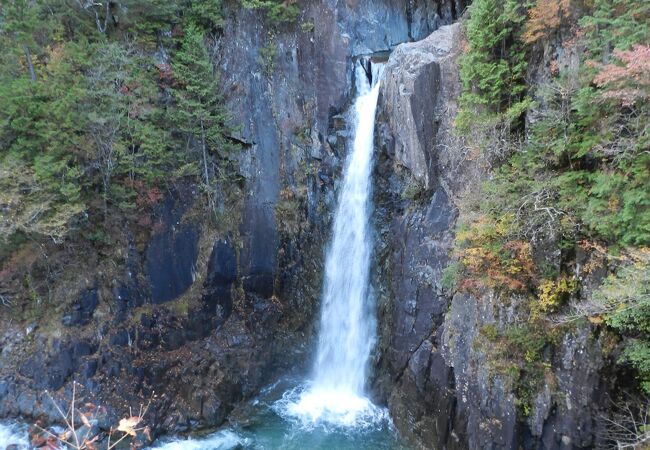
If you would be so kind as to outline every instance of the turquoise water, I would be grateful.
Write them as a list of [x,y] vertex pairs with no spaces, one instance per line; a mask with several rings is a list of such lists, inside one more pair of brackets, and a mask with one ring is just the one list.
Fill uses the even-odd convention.
[[[259,396],[234,413],[230,425],[208,434],[190,436],[168,437],[159,439],[150,450],[409,450],[396,433],[386,410],[380,407],[375,407],[375,415],[362,417],[356,424],[349,426],[336,426],[297,418],[288,411],[289,407],[300,395],[305,388],[289,380],[284,380],[262,391]],[[0,423],[0,449],[4,450],[8,445],[15,444],[19,450],[28,450],[30,447],[25,424],[8,423]]]
[[152,449],[161,450],[229,450],[233,449],[252,450],[408,450],[396,432],[385,409],[376,407],[376,414],[372,417],[367,417],[352,426],[335,426],[324,423],[307,421],[295,418],[287,412],[287,406],[291,404],[304,388],[300,386],[292,388],[290,382],[285,381],[269,387],[236,414],[242,418],[231,425],[207,436],[170,439],[163,439]]

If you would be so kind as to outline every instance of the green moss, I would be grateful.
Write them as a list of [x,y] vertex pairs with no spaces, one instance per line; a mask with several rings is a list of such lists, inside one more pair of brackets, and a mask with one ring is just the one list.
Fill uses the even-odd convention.
[[481,336],[485,337],[488,341],[495,342],[499,336],[499,332],[497,326],[494,324],[486,324],[481,327],[480,332]]
[[265,75],[269,77],[273,75],[275,67],[275,62],[278,49],[277,44],[273,42],[270,42],[264,46],[260,48],[259,53],[259,62]]
[[450,261],[447,266],[443,270],[441,280],[442,288],[450,292],[457,288],[461,275],[460,268],[461,270],[461,264],[457,261]]
[[416,201],[425,198],[428,191],[423,183],[415,178],[411,178],[407,185],[405,187],[401,194],[402,200],[407,200]]
[[281,199],[276,205],[275,209],[276,219],[280,232],[291,235],[298,233],[302,223],[302,219],[301,204],[300,200],[294,197]]
[[313,20],[309,20],[301,23],[300,27],[303,32],[308,33],[313,33],[315,28],[315,25]]

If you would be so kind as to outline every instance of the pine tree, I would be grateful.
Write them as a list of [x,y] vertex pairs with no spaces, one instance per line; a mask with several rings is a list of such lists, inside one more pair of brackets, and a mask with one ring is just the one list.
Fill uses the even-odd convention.
[[[525,88],[524,77],[527,66],[525,50],[521,41],[521,33],[526,16],[522,11],[522,7],[517,0],[476,0],[470,7],[470,17],[466,25],[468,47],[461,60],[460,71],[463,90],[460,100],[461,109],[457,122],[461,129],[469,128],[470,122],[479,123],[486,122],[496,115],[502,115],[508,123],[518,119],[523,112],[527,104],[524,100]],[[478,120],[472,118],[478,113]]]
[[1,42],[9,49],[18,50],[23,56],[26,69],[32,82],[36,82],[36,74],[33,57],[34,52],[38,49],[37,34],[44,31],[47,27],[44,27],[45,21],[39,19],[40,6],[37,2],[26,0],[10,0],[0,5],[0,34],[2,38]]
[[218,77],[215,72],[204,44],[204,37],[198,26],[192,24],[185,28],[179,50],[174,54],[173,71],[176,84],[173,90],[175,105],[172,115],[178,130],[188,138],[197,139],[201,154],[202,175],[205,186],[209,188],[211,181],[212,155],[226,156],[231,147],[225,137],[226,123],[228,118],[218,86]]

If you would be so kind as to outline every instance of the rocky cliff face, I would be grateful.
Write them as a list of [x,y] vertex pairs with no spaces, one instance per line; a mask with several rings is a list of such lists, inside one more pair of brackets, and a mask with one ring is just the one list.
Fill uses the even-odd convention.
[[[398,429],[421,447],[438,449],[589,448],[597,444],[597,420],[601,385],[599,372],[602,367],[602,342],[592,335],[590,325],[580,325],[559,331],[551,365],[541,381],[522,387],[516,371],[508,371],[509,358],[498,355],[511,351],[500,349],[486,337],[491,329],[502,331],[522,320],[518,298],[504,298],[490,290],[476,295],[445,291],[441,275],[448,262],[458,210],[457,203],[474,191],[486,176],[487,162],[450,133],[459,91],[458,58],[463,39],[459,24],[441,28],[422,41],[400,45],[391,55],[387,64],[380,108],[378,142],[380,158],[376,179],[377,226],[381,243],[376,276],[381,302],[381,349],[376,386],[387,401]],[[522,409],[522,399],[527,397],[529,402]]]
[[453,22],[464,7],[463,0],[429,0],[312,0],[305,3],[297,23],[278,29],[267,24],[261,12],[241,8],[238,2],[226,2],[225,28],[212,44],[215,64],[221,69],[221,80],[235,124],[242,127],[232,138],[243,144],[238,165],[244,180],[239,186],[223,186],[224,212],[215,223],[194,201],[200,194],[196,186],[184,185],[171,190],[139,227],[150,227],[144,235],[128,224],[115,224],[118,233],[110,249],[47,245],[42,248],[48,259],[28,279],[38,282],[34,303],[0,309],[2,357],[0,361],[0,417],[17,416],[56,419],[45,393],[48,389],[60,400],[70,399],[72,379],[84,384],[83,398],[108,406],[114,415],[122,414],[126,404],[136,407],[156,392],[150,415],[161,433],[220,424],[237,402],[252,395],[275,375],[308,360],[320,290],[323,247],[327,240],[336,184],[346,150],[345,112],[353,96],[352,67],[357,56],[394,49],[400,43],[423,38],[441,25]]

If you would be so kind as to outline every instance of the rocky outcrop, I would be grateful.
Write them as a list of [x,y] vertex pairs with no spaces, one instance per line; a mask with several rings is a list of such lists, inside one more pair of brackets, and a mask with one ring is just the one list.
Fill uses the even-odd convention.
[[460,42],[459,26],[443,27],[443,28],[422,41],[399,46],[392,54],[386,67],[382,92],[383,116],[386,120],[385,126],[392,131],[388,152],[393,156],[395,163],[404,166],[416,181],[422,184],[423,189],[432,189],[436,176],[434,172],[437,162],[434,150],[440,119],[440,109],[446,106],[445,99],[451,98],[448,91],[454,81],[453,72],[445,74],[446,89],[442,84],[442,66],[445,58],[449,59],[453,48]]
[[501,349],[486,336],[505,332],[525,320],[527,313],[521,306],[522,300],[488,291],[476,294],[450,292],[443,287],[442,277],[453,241],[453,229],[458,215],[456,205],[467,193],[476,192],[480,182],[487,176],[481,156],[474,155],[451,132],[459,90],[458,58],[463,39],[459,24],[440,28],[422,41],[400,45],[391,55],[386,68],[378,125],[379,164],[377,170],[377,223],[381,244],[375,278],[380,291],[382,356],[378,365],[377,389],[387,401],[397,428],[421,448],[452,449],[549,449],[590,448],[597,445],[602,363],[601,343],[588,324],[559,330],[559,342],[545,349],[551,364],[534,382],[520,379],[518,356],[508,358],[511,349]]
[[451,150],[446,144],[455,108],[454,102],[459,91],[457,60],[461,43],[460,25],[452,25],[441,28],[422,41],[399,46],[392,54],[386,66],[378,123],[379,154],[377,200],[379,215],[378,227],[385,243],[377,259],[386,263],[379,265],[378,281],[381,286],[382,326],[380,342],[384,353],[380,371],[386,374],[378,383],[389,404],[398,428],[414,440],[434,448],[440,448],[457,439],[448,419],[454,415],[455,400],[453,370],[440,353],[442,342],[442,325],[450,302],[440,282],[453,241],[452,229],[457,215],[446,178],[453,176],[445,166]]

